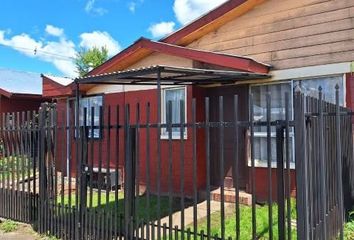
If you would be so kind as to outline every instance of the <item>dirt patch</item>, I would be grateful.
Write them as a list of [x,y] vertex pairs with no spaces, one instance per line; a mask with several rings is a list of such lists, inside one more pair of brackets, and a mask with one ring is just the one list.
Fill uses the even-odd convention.
[[45,239],[41,237],[36,233],[35,233],[31,227],[31,226],[23,224],[19,224],[16,230],[12,232],[6,233],[0,231],[0,239],[3,240],[38,240]]

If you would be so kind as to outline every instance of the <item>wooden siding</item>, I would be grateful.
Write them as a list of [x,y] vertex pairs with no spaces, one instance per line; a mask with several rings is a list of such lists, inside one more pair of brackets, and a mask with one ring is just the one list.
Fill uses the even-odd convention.
[[126,69],[132,69],[137,68],[146,67],[154,65],[164,65],[173,66],[188,67],[192,67],[193,65],[193,61],[189,59],[182,58],[160,53],[152,53],[152,54],[136,63],[130,66]]
[[260,5],[241,17],[235,19],[209,34],[190,44],[189,47],[211,51],[215,51],[252,57],[259,61],[273,65],[275,69],[285,69],[333,63],[345,62],[354,60],[354,1],[348,0],[301,0],[297,1],[287,0],[269,0]]

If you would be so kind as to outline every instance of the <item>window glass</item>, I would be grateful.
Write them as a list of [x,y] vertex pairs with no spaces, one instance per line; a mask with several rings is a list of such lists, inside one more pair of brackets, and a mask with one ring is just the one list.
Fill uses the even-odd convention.
[[300,88],[304,94],[317,98],[318,98],[319,91],[319,87],[322,87],[323,99],[328,102],[335,104],[336,99],[335,98],[335,88],[337,84],[339,87],[339,97],[340,105],[344,106],[344,90],[343,77],[341,76],[327,76],[329,77],[324,77],[312,79],[308,79],[298,80],[294,81],[294,89],[296,89]]
[[[90,138],[101,138],[101,133],[99,128],[98,130],[98,128],[100,124],[100,107],[102,107],[103,101],[103,96],[95,96],[91,97],[85,97],[81,99],[80,100],[80,113],[79,118],[80,126],[84,126],[85,125],[89,127],[88,136]],[[86,122],[84,125],[84,109],[86,109]],[[93,125],[94,129],[92,134],[92,116],[93,118]],[[92,111],[92,108],[94,108],[94,111]]]
[[[181,122],[181,100],[185,102],[185,88],[176,88],[174,89],[164,89],[164,100],[163,104],[164,110],[164,117],[163,122],[167,123],[170,118],[172,122],[172,124],[177,124]],[[180,137],[180,128],[176,127],[172,127],[172,133],[173,137],[177,137],[176,136]],[[171,112],[171,116],[169,116],[169,103],[171,103],[172,110]],[[168,129],[164,129],[164,135],[168,135]]]
[[[267,102],[266,100],[268,92],[270,95],[271,103],[270,105],[271,121],[281,120],[285,120],[286,116],[285,99],[285,93],[289,93],[289,116],[291,121],[293,112],[292,107],[291,81],[286,83],[273,84],[263,85],[259,85],[251,86],[251,93],[253,96],[253,101],[254,121],[267,121]],[[266,162],[268,160],[267,145],[267,129],[266,125],[261,127],[254,127],[254,156],[256,161],[262,161]],[[271,127],[271,160],[276,163],[276,148],[275,127]],[[293,161],[293,133],[291,130],[290,137],[290,150],[290,161]]]

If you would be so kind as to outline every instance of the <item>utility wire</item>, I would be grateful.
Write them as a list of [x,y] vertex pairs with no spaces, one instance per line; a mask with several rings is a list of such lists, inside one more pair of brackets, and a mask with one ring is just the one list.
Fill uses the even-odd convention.
[[[33,49],[24,47],[12,46],[12,48],[20,50],[24,50],[35,53],[33,54],[35,55],[42,54],[50,56],[53,56],[58,57],[63,59],[61,60],[74,60],[75,58],[73,57],[57,54],[41,50],[36,49],[38,48]],[[9,47],[5,45],[0,45],[0,46],[5,47]]]

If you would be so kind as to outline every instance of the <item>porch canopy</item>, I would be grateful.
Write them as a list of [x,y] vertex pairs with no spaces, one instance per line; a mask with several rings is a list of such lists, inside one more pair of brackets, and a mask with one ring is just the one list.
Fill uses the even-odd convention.
[[257,73],[228,70],[222,70],[204,69],[196,68],[174,67],[162,65],[153,66],[141,68],[102,74],[86,76],[75,79],[76,84],[80,85],[83,84],[107,84],[130,85],[157,85],[155,86],[164,85],[199,85],[222,84],[222,85],[231,84],[241,81],[263,79],[270,78],[270,75]]

